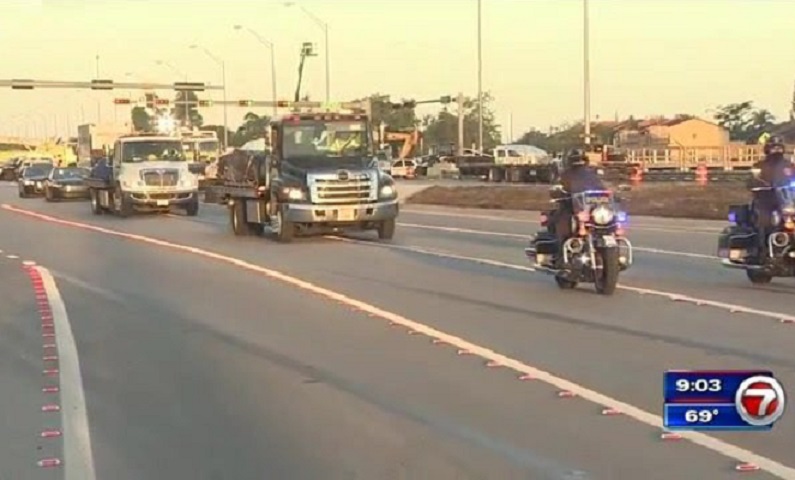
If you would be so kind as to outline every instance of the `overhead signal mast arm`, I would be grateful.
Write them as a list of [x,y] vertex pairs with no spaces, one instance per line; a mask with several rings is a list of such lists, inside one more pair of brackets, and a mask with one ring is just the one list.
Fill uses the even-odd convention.
[[39,88],[50,89],[79,89],[102,90],[127,89],[128,90],[165,90],[188,91],[222,90],[223,86],[213,85],[208,85],[202,82],[149,83],[133,82],[124,82],[118,83],[108,79],[97,79],[89,81],[62,81],[46,80],[16,79],[4,80],[0,79],[0,87],[7,87],[18,90],[31,90]]

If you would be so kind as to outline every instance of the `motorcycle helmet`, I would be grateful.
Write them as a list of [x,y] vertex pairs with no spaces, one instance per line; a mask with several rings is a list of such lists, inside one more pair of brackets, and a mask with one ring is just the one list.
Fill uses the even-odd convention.
[[575,166],[580,166],[588,164],[588,158],[584,150],[580,149],[572,149],[568,154],[566,158],[566,168],[571,168]]
[[764,145],[764,155],[783,155],[785,152],[785,145],[782,137],[778,136],[772,136]]

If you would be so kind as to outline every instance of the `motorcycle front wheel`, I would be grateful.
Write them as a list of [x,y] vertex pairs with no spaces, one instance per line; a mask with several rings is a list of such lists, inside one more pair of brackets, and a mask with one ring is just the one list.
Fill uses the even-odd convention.
[[611,295],[615,292],[618,282],[620,268],[619,255],[619,250],[616,248],[599,249],[596,253],[597,263],[601,266],[601,270],[595,271],[595,286],[597,293],[604,295]]

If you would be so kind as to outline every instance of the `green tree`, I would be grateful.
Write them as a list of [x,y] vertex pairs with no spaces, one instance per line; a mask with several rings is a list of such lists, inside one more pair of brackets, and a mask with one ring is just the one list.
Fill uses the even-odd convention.
[[[432,145],[445,146],[458,143],[458,112],[451,113],[446,106],[438,114],[427,121],[424,134],[425,145]],[[489,150],[500,144],[501,140],[500,126],[496,124],[494,112],[491,106],[493,98],[489,92],[483,92],[483,150]],[[478,101],[472,98],[464,98],[464,144],[465,148],[477,143],[479,138]]]
[[[573,124],[564,124],[557,127],[551,128],[549,134],[533,129],[522,135],[516,143],[522,144],[533,145],[552,153],[565,151],[574,148],[582,147],[584,144],[584,124],[582,122]],[[614,133],[612,125],[598,124],[592,124],[591,132],[592,138],[594,144],[610,144]]]
[[416,113],[414,108],[393,108],[390,96],[377,93],[368,97],[372,102],[371,120],[374,127],[379,128],[382,121],[388,130],[397,131],[413,130],[417,121]]
[[172,116],[181,124],[196,127],[201,127],[203,124],[203,117],[199,112],[197,103],[199,99],[196,93],[192,91],[180,91],[176,93],[175,102],[180,102],[184,101],[191,102],[197,102],[187,105],[177,104],[171,111]]
[[754,143],[760,134],[774,127],[775,118],[767,109],[757,109],[751,100],[742,102],[725,105],[718,108],[713,117],[717,123],[725,128],[729,131],[731,139],[737,141],[744,141],[748,143]]
[[151,131],[153,128],[152,122],[153,120],[151,115],[147,111],[145,107],[139,107],[137,106],[131,109],[131,121],[133,125],[134,130],[138,132],[142,132]]

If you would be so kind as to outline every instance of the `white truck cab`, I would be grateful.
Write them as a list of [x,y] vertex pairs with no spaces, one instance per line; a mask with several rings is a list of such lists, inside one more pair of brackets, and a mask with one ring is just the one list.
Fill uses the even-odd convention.
[[155,210],[166,211],[174,207],[185,210],[189,216],[195,216],[198,212],[198,177],[190,172],[184,153],[181,138],[163,135],[146,134],[124,136],[115,141],[109,175],[99,179],[95,173],[88,182],[92,203],[92,210],[103,209],[127,216],[135,210]]

